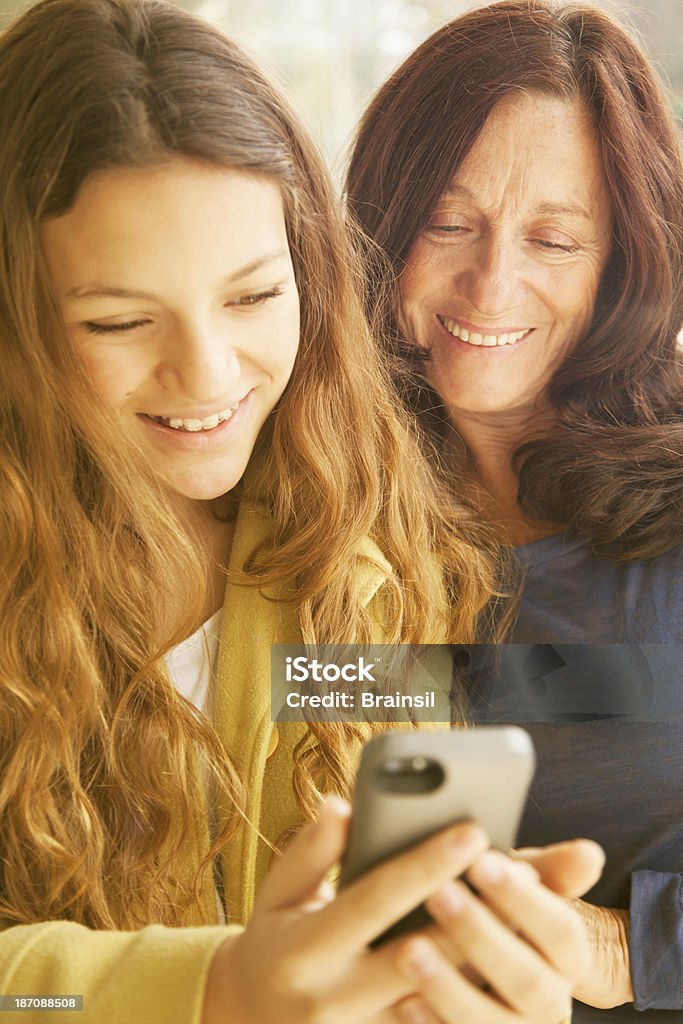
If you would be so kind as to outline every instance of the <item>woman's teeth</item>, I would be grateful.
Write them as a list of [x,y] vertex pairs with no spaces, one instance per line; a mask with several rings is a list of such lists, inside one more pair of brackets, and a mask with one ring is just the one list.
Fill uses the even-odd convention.
[[452,336],[473,346],[499,347],[512,344],[520,340],[530,333],[531,329],[527,329],[515,332],[498,335],[488,335],[471,332],[451,319],[439,317],[440,322]]
[[173,429],[190,432],[207,431],[214,429],[220,424],[229,419],[237,409],[240,403],[238,403],[230,408],[202,419],[191,418],[187,419],[175,417],[168,418],[159,416],[150,416],[150,418]]

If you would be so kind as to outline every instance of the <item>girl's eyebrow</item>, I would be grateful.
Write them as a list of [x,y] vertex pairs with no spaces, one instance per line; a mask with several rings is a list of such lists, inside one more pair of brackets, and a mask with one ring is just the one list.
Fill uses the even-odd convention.
[[[79,300],[89,298],[131,298],[152,300],[156,297],[148,292],[96,282],[89,285],[75,287],[65,292],[65,297]],[[280,260],[288,254],[286,248],[281,248],[276,251],[261,256],[237,270],[222,282],[223,286],[232,284],[269,264]]]

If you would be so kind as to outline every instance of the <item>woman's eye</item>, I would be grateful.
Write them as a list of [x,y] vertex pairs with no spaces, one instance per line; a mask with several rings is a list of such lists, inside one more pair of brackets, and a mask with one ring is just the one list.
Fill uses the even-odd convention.
[[534,241],[543,248],[556,251],[560,251],[566,253],[574,253],[578,251],[579,246],[570,244],[561,244],[542,239],[535,239]]
[[84,325],[88,332],[96,334],[104,334],[123,333],[144,325],[150,321],[144,320],[135,320],[127,322],[110,324],[104,324],[95,322],[87,321]]
[[251,307],[263,305],[269,300],[278,297],[283,293],[281,289],[274,288],[266,291],[243,296],[234,301],[227,303],[228,306],[247,307]]
[[446,234],[450,233],[451,234],[463,233],[467,230],[464,226],[455,224],[428,224],[426,229],[433,231]]

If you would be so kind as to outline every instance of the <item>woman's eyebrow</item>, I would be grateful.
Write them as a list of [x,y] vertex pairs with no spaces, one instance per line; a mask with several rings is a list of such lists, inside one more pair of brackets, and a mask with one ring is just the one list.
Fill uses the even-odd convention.
[[578,203],[569,203],[545,201],[535,208],[534,213],[547,214],[555,214],[577,216],[587,220],[593,220],[591,213],[582,205]]
[[[587,220],[594,220],[591,214],[581,203],[572,203],[547,200],[540,203],[529,213],[533,216],[542,215],[562,215],[577,216]],[[452,183],[444,191],[443,196],[470,200],[473,204],[477,204],[477,197],[467,187]]]
[[464,198],[476,203],[476,198],[470,190],[464,186],[452,183],[446,187],[442,196],[447,196],[459,198]]
[[[65,297],[79,300],[89,298],[131,298],[152,300],[156,297],[148,292],[96,282],[88,285],[75,287],[65,292]],[[280,260],[287,255],[287,249],[283,247],[275,251],[261,256],[240,268],[220,283],[223,286],[232,284],[269,264]]]

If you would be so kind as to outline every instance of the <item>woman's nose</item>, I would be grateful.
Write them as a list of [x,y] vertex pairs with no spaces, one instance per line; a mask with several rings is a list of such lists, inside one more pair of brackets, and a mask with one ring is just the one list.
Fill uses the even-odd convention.
[[470,304],[472,309],[488,319],[499,317],[515,312],[519,306],[522,287],[520,273],[518,254],[511,242],[492,237],[481,239],[472,255],[472,262],[459,274],[458,291]]
[[219,326],[211,325],[197,325],[179,330],[168,344],[159,363],[157,375],[162,386],[167,390],[176,392],[178,396],[206,404],[213,399],[236,399],[235,387],[239,382],[241,370],[238,352],[226,324]]

